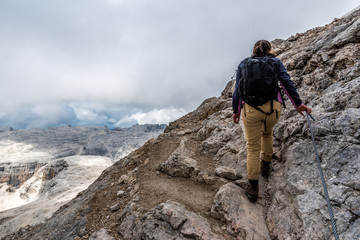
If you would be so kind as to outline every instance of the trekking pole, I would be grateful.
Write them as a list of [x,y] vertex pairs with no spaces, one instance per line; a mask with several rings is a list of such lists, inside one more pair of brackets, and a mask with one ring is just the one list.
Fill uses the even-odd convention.
[[326,200],[329,213],[332,225],[333,231],[334,236],[336,240],[339,240],[339,238],[335,222],[333,214],[333,212],[329,197],[322,169],[320,161],[319,156],[316,145],[312,128],[309,116],[315,121],[311,114],[309,114],[306,110],[306,115],[308,124],[311,132],[312,141],[313,143],[316,156],[317,166],[319,170],[322,183],[324,191],[325,198]]

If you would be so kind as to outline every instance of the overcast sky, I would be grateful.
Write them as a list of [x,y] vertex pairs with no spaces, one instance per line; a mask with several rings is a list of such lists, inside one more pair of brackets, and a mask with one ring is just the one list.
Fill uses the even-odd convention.
[[255,41],[261,39],[272,40],[278,38],[285,39],[300,32],[329,23],[335,18],[339,18],[359,5],[357,0],[305,0],[297,1],[275,0],[271,1],[263,0],[246,1],[232,0],[78,0],[71,1],[45,0],[0,0],[0,124],[20,128],[45,127],[70,124],[75,125],[102,125],[123,127],[138,123],[167,123],[193,110],[206,98],[219,95],[243,58],[248,56]]

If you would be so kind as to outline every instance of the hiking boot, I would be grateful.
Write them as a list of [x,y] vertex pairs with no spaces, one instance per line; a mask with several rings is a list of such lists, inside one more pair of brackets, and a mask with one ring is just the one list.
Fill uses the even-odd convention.
[[270,167],[270,162],[269,162],[262,160],[261,161],[261,174],[264,178],[268,178],[269,177]]
[[245,194],[250,201],[254,203],[257,201],[259,189],[258,186],[258,180],[249,180],[248,186],[247,186]]

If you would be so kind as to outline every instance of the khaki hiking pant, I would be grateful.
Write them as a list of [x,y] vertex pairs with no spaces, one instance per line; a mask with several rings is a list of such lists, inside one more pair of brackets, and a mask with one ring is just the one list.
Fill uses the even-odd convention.
[[[273,152],[273,126],[277,123],[281,113],[282,107],[280,102],[274,101],[273,106],[274,112],[268,116],[245,103],[243,108],[242,115],[242,119],[245,131],[245,135],[247,140],[247,167],[248,179],[253,180],[258,180],[260,175],[260,159],[266,161],[271,161]],[[271,110],[271,101],[261,106],[258,107],[268,114]]]

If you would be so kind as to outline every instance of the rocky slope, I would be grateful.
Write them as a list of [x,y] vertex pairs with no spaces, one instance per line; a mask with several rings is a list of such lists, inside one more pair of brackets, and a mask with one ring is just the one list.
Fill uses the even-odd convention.
[[[242,126],[232,124],[231,95],[234,83],[230,81],[220,97],[205,100],[199,108],[174,122],[156,139],[149,141],[142,147],[108,168],[89,188],[59,210],[43,224],[24,228],[4,239],[216,239],[331,239],[332,231],[306,119],[298,114],[288,103],[274,132],[277,158],[273,162],[269,180],[260,179],[260,198],[256,204],[250,203],[244,196],[243,186],[246,181],[246,148]],[[341,239],[360,239],[360,233],[360,147],[359,143],[360,131],[360,9],[323,27],[313,29],[285,40],[276,40],[272,42],[292,77],[304,102],[313,109],[316,120],[313,124],[315,135],[339,233]]]

